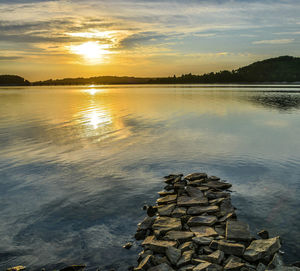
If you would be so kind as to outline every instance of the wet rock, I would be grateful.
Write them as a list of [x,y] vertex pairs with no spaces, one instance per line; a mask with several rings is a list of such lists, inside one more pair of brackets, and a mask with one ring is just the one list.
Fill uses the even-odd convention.
[[157,211],[157,207],[149,206],[147,209],[147,214],[150,218],[151,217],[155,216]]
[[188,242],[183,243],[177,248],[181,250],[181,252],[187,251],[190,250],[194,250],[194,247],[193,242],[190,241]]
[[269,234],[267,230],[262,230],[256,234],[261,237],[263,239],[269,239]]
[[188,251],[185,251],[183,252],[181,257],[177,263],[177,267],[179,267],[190,264],[192,259],[192,257],[194,253],[194,251],[192,250]]
[[172,217],[179,218],[185,215],[186,215],[186,208],[182,207],[176,207],[173,211],[171,215]]
[[174,189],[174,186],[170,184],[167,185],[163,188],[167,191],[170,191]]
[[138,224],[138,231],[143,230],[151,229],[152,226],[155,220],[155,218],[153,217],[146,217],[142,222]]
[[175,247],[177,246],[177,242],[173,241],[156,240],[155,236],[149,236],[143,241],[142,246],[143,246],[147,249],[149,249],[153,251],[154,252],[161,253],[165,253],[166,249],[170,246]]
[[203,249],[203,253],[205,254],[209,254],[213,253],[213,250],[208,247],[210,246],[204,246]]
[[181,220],[178,218],[162,217],[158,217],[153,224],[152,227],[153,230],[156,230],[163,234],[169,231],[174,230],[181,230],[182,226],[181,224]]
[[213,216],[207,216],[201,215],[203,216],[195,216],[190,218],[187,223],[189,227],[202,226],[211,226],[217,222],[217,217]]
[[227,240],[242,241],[249,241],[251,240],[251,236],[249,226],[248,224],[241,221],[230,220],[226,222],[226,238]]
[[266,266],[262,263],[259,263],[257,266],[256,270],[259,271],[265,271],[266,270]]
[[203,261],[194,268],[193,271],[221,271],[223,270],[222,266],[217,265],[209,262]]
[[143,259],[141,261],[137,267],[133,269],[136,271],[146,270],[151,267],[152,263],[151,265],[151,261],[152,255],[149,255],[147,256]]
[[212,237],[196,237],[192,238],[192,240],[195,244],[200,245],[209,245],[213,239]]
[[221,223],[226,221],[230,219],[236,218],[236,216],[235,212],[231,212],[227,214],[226,215],[219,218],[218,221]]
[[234,211],[235,211],[233,206],[232,206],[230,198],[226,198],[228,199],[223,200],[220,205],[220,215],[223,216],[224,216],[230,213],[234,213]]
[[154,266],[159,265],[163,263],[165,263],[169,265],[171,265],[171,264],[168,260],[166,256],[162,254],[155,254],[154,256],[153,254],[152,261],[152,262]]
[[214,240],[210,243],[209,248],[213,250],[217,250],[219,246],[219,243],[218,242],[220,241]]
[[146,238],[147,234],[147,230],[140,230],[136,232],[134,236],[136,240],[142,240]]
[[128,249],[130,249],[131,248],[133,244],[130,242],[126,243],[123,247],[123,248]]
[[186,207],[202,205],[208,205],[208,199],[205,197],[192,197],[183,195],[177,198],[177,205],[181,207]]
[[249,261],[253,262],[263,258],[271,256],[273,254],[278,251],[281,246],[279,237],[273,237],[275,238],[256,240],[252,241],[250,245],[246,250],[244,254],[244,258]]
[[300,261],[299,261],[292,263],[292,267],[293,266],[300,268]]
[[240,269],[246,265],[242,262],[236,261],[234,259],[230,259],[232,260],[229,260],[227,264],[224,266],[224,270],[229,271],[237,271],[242,270]]
[[18,265],[20,266],[17,266],[6,269],[6,271],[19,271],[24,270],[27,268],[24,266]]
[[190,174],[184,177],[184,179],[189,180],[187,181],[192,181],[196,180],[203,179],[207,178],[207,174],[205,173],[194,173]]
[[67,267],[66,267],[62,269],[59,270],[61,271],[84,271],[84,270],[86,266],[84,265],[72,265]]
[[242,244],[236,243],[232,243],[221,240],[219,241],[218,242],[218,249],[222,251],[226,254],[230,254],[238,256],[242,256],[244,252],[245,248],[246,247]]
[[221,264],[222,260],[223,262],[224,256],[224,252],[220,251],[221,250],[216,250],[216,251],[208,255],[207,256],[207,260],[210,262],[217,264]]
[[181,256],[181,250],[179,249],[177,249],[173,247],[168,247],[166,250],[166,255],[171,263],[174,265],[176,265],[176,264],[180,258]]
[[224,236],[225,234],[225,230],[224,226],[220,225],[216,225],[214,228],[216,232],[220,235]]
[[139,263],[148,256],[151,255],[153,255],[153,252],[150,250],[143,250],[143,251],[139,253],[138,261]]
[[175,270],[168,265],[169,264],[163,263],[162,264],[149,268],[148,271],[173,271]]
[[210,200],[209,199],[209,204],[214,205],[219,205],[222,201],[226,199],[225,197],[221,198],[218,198]]
[[197,227],[191,227],[190,230],[194,233],[196,237],[214,237],[218,235],[218,234],[214,229],[214,228],[206,226],[199,226]]
[[219,177],[215,176],[211,176],[207,179],[210,181],[218,181],[221,179]]
[[204,184],[206,181],[205,179],[201,179],[197,180],[191,181],[187,184],[190,186],[198,187]]
[[192,271],[193,270],[195,266],[193,265],[186,265],[178,269],[178,271]]
[[272,259],[268,265],[267,269],[272,270],[278,268],[285,266],[284,265],[283,261],[281,257],[278,253],[275,253]]
[[232,185],[228,183],[217,181],[210,181],[205,184],[207,187],[219,190],[222,190],[229,189]]
[[192,215],[199,215],[205,213],[214,213],[218,211],[219,211],[219,207],[215,205],[210,205],[212,206],[196,206],[188,208],[187,213],[187,214]]
[[167,195],[169,196],[162,197],[157,200],[157,204],[159,205],[163,205],[172,203],[176,203],[177,197],[177,195]]
[[164,238],[165,240],[172,241],[178,241],[179,243],[183,243],[191,240],[194,235],[194,233],[187,231],[171,231],[167,232]]
[[160,216],[170,216],[174,209],[175,209],[176,205],[177,204],[167,204],[169,205],[164,205],[158,206],[158,212]]
[[186,193],[191,197],[195,197],[204,198],[204,194],[203,193],[200,189],[196,187],[188,186],[186,189]]
[[162,191],[158,192],[159,196],[162,197],[170,195],[174,195],[176,193],[173,191]]

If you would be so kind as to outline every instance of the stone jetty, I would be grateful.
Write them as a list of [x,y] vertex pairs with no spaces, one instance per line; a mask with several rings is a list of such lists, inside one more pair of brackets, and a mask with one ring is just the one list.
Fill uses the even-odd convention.
[[239,270],[244,271],[286,270],[293,271],[300,270],[297,266],[285,266],[281,258],[280,252],[281,242],[279,236],[270,237],[266,230],[259,232],[257,238],[251,235],[248,224],[238,220],[234,208],[231,203],[230,190],[231,184],[215,176],[209,176],[205,173],[193,173],[184,177],[180,174],[171,174],[164,177],[165,190],[158,193],[157,205],[147,207],[147,216],[138,226],[135,238],[142,241],[143,251],[139,254],[138,261],[135,271],[172,271],[176,270],[185,271],[235,271]]

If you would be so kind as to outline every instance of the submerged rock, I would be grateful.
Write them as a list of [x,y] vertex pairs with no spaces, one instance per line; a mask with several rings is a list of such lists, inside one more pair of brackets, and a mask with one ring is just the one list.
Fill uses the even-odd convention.
[[226,238],[227,240],[244,241],[249,241],[251,240],[251,236],[250,232],[249,225],[241,221],[228,220],[226,224]]
[[18,265],[20,266],[17,266],[6,269],[6,271],[19,271],[24,270],[27,268],[24,266]]
[[267,230],[262,230],[256,234],[261,237],[263,239],[269,239],[269,234]]
[[123,248],[128,249],[130,249],[131,248],[133,244],[130,242],[126,243],[123,247]]

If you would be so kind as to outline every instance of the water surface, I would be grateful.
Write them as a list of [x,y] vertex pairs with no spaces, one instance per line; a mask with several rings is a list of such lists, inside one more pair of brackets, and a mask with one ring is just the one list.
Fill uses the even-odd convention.
[[19,264],[30,266],[32,271],[42,267],[57,268],[70,264],[86,263],[89,270],[112,268],[125,271],[129,265],[134,265],[139,247],[136,243],[130,251],[121,248],[124,243],[133,239],[137,224],[145,215],[141,208],[144,203],[153,204],[163,186],[161,177],[172,172],[181,172],[185,174],[195,171],[203,171],[230,181],[233,185],[234,192],[232,198],[240,219],[249,223],[254,233],[263,228],[269,228],[271,235],[282,235],[286,261],[295,261],[300,253],[300,200],[299,196],[300,190],[300,86],[170,86],[137,85],[133,86],[95,86],[0,88],[0,196],[1,200],[0,217],[0,270]]

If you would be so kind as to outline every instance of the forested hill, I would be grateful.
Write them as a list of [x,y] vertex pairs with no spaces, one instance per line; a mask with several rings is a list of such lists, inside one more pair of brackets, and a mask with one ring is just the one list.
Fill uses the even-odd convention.
[[[236,70],[228,71],[213,72],[201,75],[184,74],[179,77],[174,76],[170,77],[148,78],[128,77],[104,76],[85,78],[69,78],[34,82],[30,85],[80,85],[103,84],[168,84],[219,83],[281,83],[286,82],[290,83],[295,82],[300,82],[300,57],[282,56],[281,57],[273,58],[257,62],[254,63]],[[29,82],[18,76],[0,75],[0,85],[29,85]]]
[[15,75],[0,75],[0,86],[25,86],[30,85],[30,82],[19,76]]

